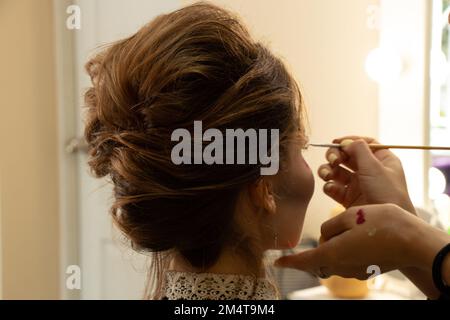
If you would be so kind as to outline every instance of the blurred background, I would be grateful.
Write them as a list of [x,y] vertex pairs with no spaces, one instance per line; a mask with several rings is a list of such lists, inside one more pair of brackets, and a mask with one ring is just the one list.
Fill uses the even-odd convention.
[[[104,181],[94,179],[88,174],[82,140],[82,95],[90,82],[82,67],[98,46],[129,35],[157,15],[174,10],[195,1],[169,0],[0,0],[0,130],[1,134],[0,165],[0,299],[141,299],[147,264],[144,256],[131,252],[111,227],[108,211],[111,200],[111,187]],[[450,122],[449,31],[447,19],[450,8],[450,0],[211,0],[238,13],[256,38],[266,44],[284,60],[299,83],[308,109],[311,142],[327,143],[336,137],[351,134],[374,136],[383,143],[420,145],[425,144],[450,146]],[[412,199],[430,223],[447,230],[450,226],[450,152],[395,151],[403,162]],[[316,174],[316,190],[308,212],[303,233],[303,239],[317,240],[321,223],[329,217],[337,204],[322,194],[322,185]],[[285,292],[312,285],[302,284],[298,275],[279,275]],[[314,171],[324,162],[324,149],[310,149],[304,155]],[[81,272],[80,288],[72,277]]]

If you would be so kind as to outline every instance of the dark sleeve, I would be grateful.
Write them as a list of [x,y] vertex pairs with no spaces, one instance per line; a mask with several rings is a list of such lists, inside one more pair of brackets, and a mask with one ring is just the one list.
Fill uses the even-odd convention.
[[450,301],[450,295],[448,294],[442,293],[437,300]]

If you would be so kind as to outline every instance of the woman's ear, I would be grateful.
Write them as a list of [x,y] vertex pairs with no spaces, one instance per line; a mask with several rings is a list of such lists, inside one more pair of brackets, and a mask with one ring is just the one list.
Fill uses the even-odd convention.
[[250,198],[254,207],[258,209],[261,208],[268,212],[268,213],[273,214],[276,212],[276,205],[275,196],[273,192],[273,188],[272,184],[270,180],[266,178],[261,178],[256,182],[249,186],[249,190]]

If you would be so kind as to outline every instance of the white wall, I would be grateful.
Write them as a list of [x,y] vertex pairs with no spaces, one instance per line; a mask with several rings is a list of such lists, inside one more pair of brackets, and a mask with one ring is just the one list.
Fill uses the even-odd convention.
[[[382,142],[392,144],[421,145],[428,144],[429,129],[428,102],[429,97],[428,90],[429,81],[428,72],[428,60],[430,31],[427,18],[430,2],[426,0],[382,0],[382,28],[380,34],[380,46],[396,51],[403,60],[403,71],[398,80],[391,84],[381,84],[379,88],[379,117],[380,121],[379,136]],[[410,194],[415,205],[422,206],[427,204],[427,198],[426,193],[428,165],[427,155],[424,151],[406,150],[393,150],[401,159],[405,170]]]

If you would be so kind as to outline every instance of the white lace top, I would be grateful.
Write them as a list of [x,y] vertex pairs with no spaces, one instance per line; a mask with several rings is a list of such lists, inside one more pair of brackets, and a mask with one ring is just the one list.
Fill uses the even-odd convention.
[[255,286],[254,278],[250,276],[244,275],[205,273],[199,273],[172,271],[166,271],[164,287],[165,298],[171,300],[181,299],[190,300],[200,300],[204,299],[213,300],[232,300],[236,299],[243,300],[267,300],[280,299],[279,293],[275,285],[268,278],[258,278]]

